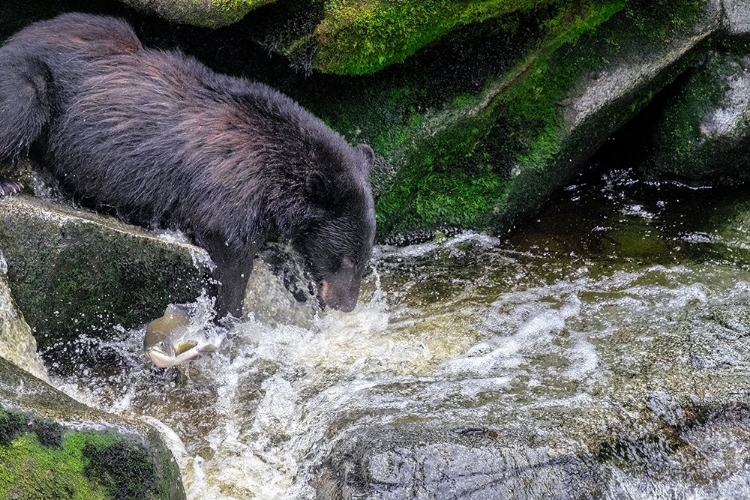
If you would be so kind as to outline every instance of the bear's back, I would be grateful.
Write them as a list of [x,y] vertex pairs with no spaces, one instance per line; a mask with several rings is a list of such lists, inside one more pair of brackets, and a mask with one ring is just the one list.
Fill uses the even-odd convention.
[[116,18],[75,13],[67,13],[50,20],[40,21],[25,28],[6,41],[8,46],[23,47],[24,51],[31,49],[44,53],[46,60],[57,54],[63,63],[65,57],[99,57],[115,54],[137,52],[143,48],[139,40],[129,25],[125,22]]
[[295,218],[305,203],[306,177],[314,170],[335,185],[339,197],[351,198],[354,207],[371,196],[366,174],[355,166],[363,162],[358,154],[343,138],[288,97],[263,84],[216,73],[198,61],[178,51],[166,51],[144,48],[128,24],[116,19],[82,14],[68,14],[32,25],[15,35],[2,50],[15,50],[36,58],[49,67],[55,104],[46,135],[47,160],[51,168],[69,189],[100,204],[158,219],[167,213],[195,228],[225,234],[239,230],[233,221],[244,221],[243,227],[273,226],[287,228],[296,224]]

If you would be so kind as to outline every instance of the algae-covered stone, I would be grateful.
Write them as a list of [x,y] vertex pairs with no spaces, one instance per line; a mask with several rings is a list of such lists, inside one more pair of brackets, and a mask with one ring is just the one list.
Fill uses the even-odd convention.
[[177,500],[185,497],[176,462],[154,429],[144,424],[108,415],[86,407],[4,360],[0,358],[0,498],[19,498],[154,499]]
[[750,74],[750,44],[734,41],[732,51],[714,50],[708,54],[704,65],[690,74],[673,98],[668,102],[662,115],[654,126],[653,161],[647,172],[654,178],[676,178],[692,180],[717,180],[733,181],[750,179]]
[[256,30],[255,35],[263,44],[281,52],[301,65],[327,73],[346,75],[360,75],[374,73],[388,66],[402,61],[430,43],[444,36],[455,27],[480,22],[514,12],[528,11],[545,7],[546,5],[572,3],[558,0],[531,1],[527,0],[482,0],[466,2],[457,2],[441,0],[409,0],[396,2],[389,0],[324,0],[304,2],[287,2],[278,6],[278,11],[270,14]]
[[130,6],[146,12],[156,14],[170,21],[212,28],[216,28],[234,23],[243,18],[248,12],[261,6],[276,1],[274,0],[121,0]]
[[40,350],[48,350],[54,345],[62,345],[83,334],[96,338],[110,338],[120,330],[142,324],[161,315],[167,304],[193,301],[206,288],[210,262],[204,251],[189,244],[157,237],[153,234],[106,217],[42,199],[21,196],[0,200],[0,246],[8,265],[8,278],[14,298],[35,334]]

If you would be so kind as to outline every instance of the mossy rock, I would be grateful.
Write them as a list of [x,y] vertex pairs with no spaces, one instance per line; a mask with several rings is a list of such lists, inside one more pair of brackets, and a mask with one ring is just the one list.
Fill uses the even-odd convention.
[[305,2],[291,0],[280,2],[261,14],[253,34],[262,44],[285,55],[301,66],[326,73],[342,75],[362,75],[374,73],[395,63],[399,63],[431,43],[441,38],[457,27],[476,23],[513,13],[535,10],[550,5],[558,6],[577,3],[569,0],[478,0],[466,2],[457,2],[445,0],[410,0],[395,2],[391,0],[316,0]]
[[747,167],[750,162],[750,65],[750,45],[747,41],[733,40],[730,48],[719,46],[707,55],[704,64],[689,75],[666,104],[663,112],[654,124],[653,142],[653,161],[648,165],[647,174],[654,179],[679,179],[693,181],[707,180],[729,182],[747,181],[750,177],[750,172]]
[[126,4],[132,7],[145,12],[155,14],[169,21],[210,28],[217,28],[235,23],[240,20],[249,12],[263,5],[274,2],[274,0],[121,0]]
[[[186,27],[165,34],[172,44],[198,56],[216,68],[263,81],[293,97],[353,143],[369,142],[379,156],[372,183],[377,197],[378,232],[381,240],[407,233],[422,236],[439,229],[468,228],[501,232],[511,227],[536,208],[580,169],[604,140],[645,107],[659,91],[689,69],[697,66],[713,35],[722,30],[722,13],[714,0],[647,1],[643,0],[592,0],[504,3],[510,10],[454,25],[448,32],[397,64],[392,64],[374,74],[363,76],[339,76],[314,72],[308,77],[287,68],[288,61],[248,49],[247,38],[262,40],[265,46],[282,51],[316,27],[333,3],[283,0],[259,9],[236,25],[212,32]],[[147,45],[159,44],[162,25],[143,21],[140,32]],[[308,70],[320,50],[313,45],[300,44],[304,56],[291,62]],[[463,4],[496,8],[501,3],[488,1]],[[359,2],[356,9],[380,4]]]
[[407,232],[417,234],[443,228],[469,228],[501,232],[535,209],[555,190],[571,179],[607,138],[649,103],[653,96],[689,68],[696,66],[710,36],[721,29],[721,12],[708,0],[641,2],[594,0],[561,5],[550,4],[528,11],[516,12],[456,30],[397,66],[368,77],[336,78],[317,75],[292,89],[296,97],[351,141],[371,143],[380,159],[373,176],[380,239]]
[[63,346],[84,333],[92,338],[118,338],[125,329],[138,326],[161,315],[167,304],[193,301],[209,286],[210,260],[203,250],[188,244],[159,238],[144,230],[121,223],[111,218],[46,200],[24,196],[0,200],[0,246],[8,265],[7,274],[13,296],[35,335],[40,350],[44,352],[55,346]]
[[153,499],[176,500],[185,498],[178,468],[171,453],[154,430],[144,424],[131,422],[90,409],[66,396],[45,383],[0,358],[0,497],[11,499]]

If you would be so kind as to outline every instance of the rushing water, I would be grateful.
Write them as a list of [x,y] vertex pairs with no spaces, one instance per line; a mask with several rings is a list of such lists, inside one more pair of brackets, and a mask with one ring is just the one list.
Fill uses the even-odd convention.
[[[104,374],[81,367],[77,376],[51,376],[56,385],[80,400],[112,412],[143,418],[161,429],[180,463],[189,499],[291,499],[324,497],[341,479],[320,479],[342,462],[334,456],[355,441],[364,449],[367,480],[347,487],[361,498],[718,498],[750,497],[750,421],[747,404],[750,344],[742,340],[750,333],[750,207],[743,204],[746,192],[640,182],[624,169],[570,186],[526,228],[502,240],[468,232],[406,247],[378,246],[360,305],[352,314],[325,312],[305,322],[250,318],[224,333],[219,352],[191,363],[183,372],[152,370],[141,350],[143,330],[134,331],[124,340],[99,346],[122,354],[122,365]],[[198,299],[209,326],[209,302]]]

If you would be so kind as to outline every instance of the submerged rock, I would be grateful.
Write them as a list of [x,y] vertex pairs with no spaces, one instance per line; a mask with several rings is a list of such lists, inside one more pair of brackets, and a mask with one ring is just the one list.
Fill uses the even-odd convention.
[[[354,436],[334,452],[332,460],[319,470],[316,482],[317,498],[371,498],[394,500],[422,498],[490,499],[494,498],[515,499],[555,498],[560,499],[593,499],[602,496],[603,471],[577,456],[563,453],[547,447],[536,448],[524,441],[509,443],[495,432],[483,428],[456,429],[451,433],[429,429],[412,429],[411,434],[386,428],[378,428]],[[444,440],[435,440],[437,435],[442,435]]]
[[102,413],[77,402],[8,362],[0,358],[0,498],[51,498],[153,499],[176,500],[185,498],[178,469],[173,457],[155,430],[145,424]]
[[750,172],[747,167],[750,162],[750,61],[750,44],[737,42],[729,52],[721,49],[711,51],[700,68],[692,72],[680,86],[676,95],[670,99],[654,127],[653,159],[648,169],[648,174],[657,179],[674,178],[693,180],[742,181],[750,179]]
[[[502,353],[467,354],[461,377],[452,378],[439,375],[362,388],[329,424],[330,442],[317,449],[309,476],[318,498],[367,498],[390,499],[425,498],[509,499],[618,497],[622,491],[640,491],[655,498],[668,491],[694,491],[705,497],[722,497],[735,481],[746,482],[746,455],[750,450],[750,405],[747,337],[750,306],[739,294],[724,303],[693,308],[648,325],[645,317],[626,322],[621,328],[601,338],[594,356],[602,371],[588,379],[554,377],[533,385],[504,376]],[[481,377],[470,376],[479,365]]]

